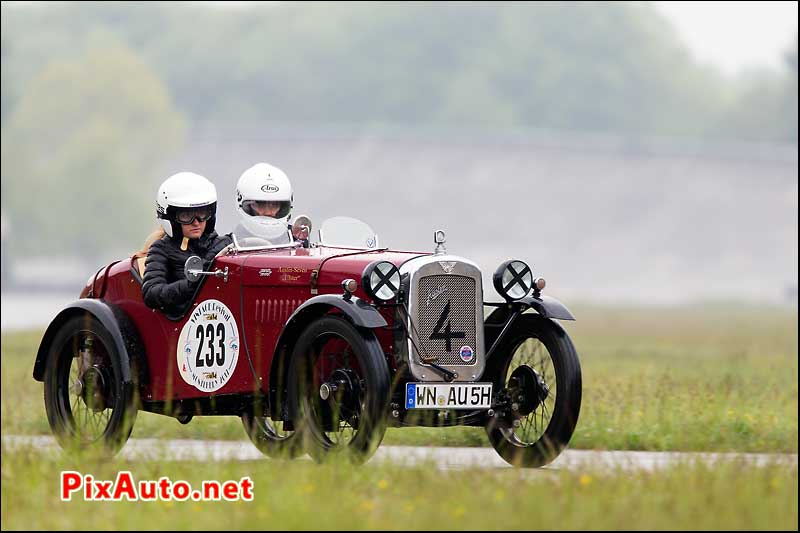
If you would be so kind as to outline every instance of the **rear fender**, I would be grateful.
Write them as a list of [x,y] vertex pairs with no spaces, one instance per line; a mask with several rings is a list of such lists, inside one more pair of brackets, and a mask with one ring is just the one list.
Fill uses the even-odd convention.
[[46,330],[39,347],[34,365],[33,374],[34,380],[43,381],[50,344],[61,326],[71,317],[86,314],[93,316],[105,327],[112,337],[120,359],[123,384],[127,385],[135,383],[142,384],[147,382],[146,354],[138,332],[127,314],[116,306],[97,299],[84,298],[76,301],[67,306],[55,317]]

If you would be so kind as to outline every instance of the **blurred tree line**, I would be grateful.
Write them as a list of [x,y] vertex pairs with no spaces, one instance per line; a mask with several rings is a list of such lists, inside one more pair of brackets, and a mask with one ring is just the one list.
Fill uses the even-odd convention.
[[[152,221],[153,169],[183,144],[187,126],[248,125],[266,129],[272,124],[316,125],[331,124],[441,126],[456,128],[522,128],[706,139],[797,142],[797,45],[787,53],[785,70],[732,79],[695,63],[670,24],[647,3],[278,3],[228,7],[194,3],[86,2],[2,6],[2,43],[3,211],[16,235],[59,249],[72,249],[71,240],[82,234],[100,250],[111,239],[141,240],[144,227]],[[111,205],[114,219],[132,221],[115,226],[114,238],[103,224]],[[68,204],[68,218],[51,216]]]

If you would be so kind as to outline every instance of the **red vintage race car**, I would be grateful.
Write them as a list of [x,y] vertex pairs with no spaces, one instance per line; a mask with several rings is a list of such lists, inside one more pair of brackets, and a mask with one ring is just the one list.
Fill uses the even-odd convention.
[[522,260],[504,261],[493,274],[493,284],[505,302],[484,302],[481,271],[474,262],[445,252],[444,232],[435,232],[436,251],[426,253],[398,251],[379,246],[377,235],[364,223],[344,216],[330,219],[320,226],[318,239],[306,240],[311,222],[304,216],[293,224],[297,239],[285,246],[235,241],[204,270],[199,257],[187,260],[186,277],[201,280],[193,301],[179,316],[169,316],[142,303],[142,267],[136,256],[108,264],[90,278],[79,299],[62,310],[46,329],[37,354],[32,377],[44,383],[45,406],[50,426],[62,446],[119,450],[130,435],[138,410],[168,415],[188,424],[197,415],[238,415],[251,441],[268,456],[294,457],[306,451],[317,460],[344,452],[353,460],[365,461],[379,445],[388,426],[484,426],[494,449],[514,466],[537,467],[552,461],[569,442],[577,422],[581,403],[581,373],[577,353],[567,333],[554,319],[575,320],[571,313],[555,299],[540,294],[544,284]]

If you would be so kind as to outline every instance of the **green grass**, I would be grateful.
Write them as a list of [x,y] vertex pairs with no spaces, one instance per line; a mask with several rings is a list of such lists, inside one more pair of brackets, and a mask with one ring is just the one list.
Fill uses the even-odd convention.
[[[798,452],[798,408],[797,311],[775,308],[737,306],[715,306],[662,309],[603,309],[586,307],[573,309],[579,321],[563,323],[578,349],[583,373],[583,398],[580,420],[570,444],[572,448],[699,451]],[[42,396],[42,385],[30,377],[41,332],[3,334],[2,339],[2,431],[6,434],[49,434]],[[198,417],[185,427],[172,418],[139,412],[132,437],[246,439],[239,419],[232,417]],[[388,430],[383,444],[489,446],[483,428],[405,428]]]
[[[178,529],[183,530],[294,529],[363,530],[367,529],[432,530],[607,529],[696,529],[779,530],[797,529],[798,469],[775,465],[757,468],[735,463],[711,467],[687,463],[665,471],[628,473],[623,472],[496,469],[492,470],[438,471],[431,464],[407,468],[381,464],[353,468],[344,464],[317,465],[309,461],[271,461],[204,463],[97,461],[48,457],[31,451],[2,453],[2,529]],[[131,471],[135,480],[186,480],[196,489],[203,480],[227,481],[249,476],[254,484],[254,502],[85,502],[79,495],[66,503],[59,499],[59,473],[64,469],[92,475],[95,480],[113,480],[121,469]]]
[[734,309],[707,307],[666,310],[586,310],[587,320],[575,323],[571,333],[581,356],[583,368],[584,399],[578,428],[571,443],[572,447],[585,448],[664,450],[797,452],[798,441],[797,420],[798,406],[797,313],[781,309],[739,307]]

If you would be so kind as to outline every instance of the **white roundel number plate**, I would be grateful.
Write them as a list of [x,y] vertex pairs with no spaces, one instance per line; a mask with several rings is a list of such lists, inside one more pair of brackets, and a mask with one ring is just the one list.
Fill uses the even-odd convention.
[[239,349],[238,328],[233,314],[225,304],[217,300],[211,299],[202,302],[193,311],[188,322],[184,326],[179,337],[177,353],[177,362],[180,373],[185,382],[204,392],[212,392],[220,389],[228,382],[236,367]]

